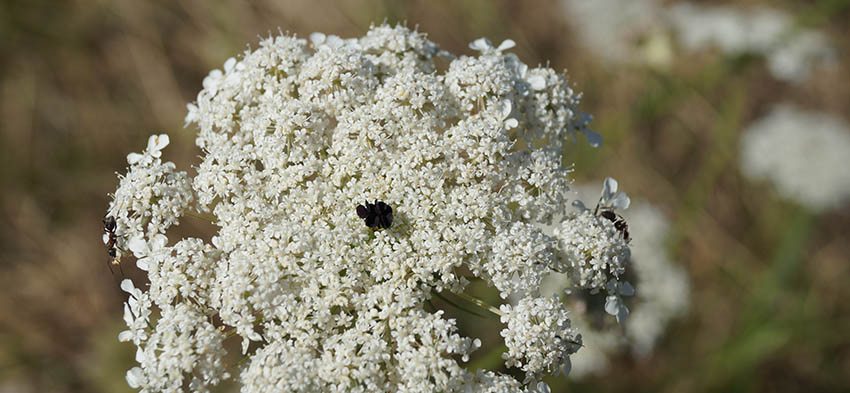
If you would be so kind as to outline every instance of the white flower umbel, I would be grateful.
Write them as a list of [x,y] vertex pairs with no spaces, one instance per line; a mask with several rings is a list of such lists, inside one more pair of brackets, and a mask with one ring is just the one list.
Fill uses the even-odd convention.
[[617,316],[617,321],[624,321],[629,311],[621,296],[631,296],[634,290],[629,283],[620,279],[624,275],[630,254],[628,233],[626,229],[618,228],[615,221],[619,217],[615,211],[627,209],[631,200],[624,192],[617,192],[618,182],[611,178],[605,178],[601,197],[594,208],[587,208],[579,199],[572,204],[578,209],[566,217],[562,224],[553,231],[554,236],[559,239],[562,258],[569,266],[567,273],[572,280],[575,289],[585,289],[595,293],[603,289],[608,293],[605,309],[609,314]]
[[501,306],[502,315],[501,321],[508,326],[500,332],[509,351],[502,355],[508,367],[517,366],[527,373],[527,379],[535,379],[545,374],[552,373],[568,374],[570,369],[569,355],[576,352],[581,346],[581,336],[571,329],[564,303],[557,297],[543,297],[537,298],[527,297],[521,299],[515,307],[507,304]]
[[[448,54],[417,32],[385,25],[372,28],[364,38],[347,39],[316,33],[308,41],[285,35],[262,40],[259,47],[209,73],[185,120],[200,130],[195,143],[204,151],[194,179],[159,161],[167,136],[153,136],[145,153],[134,154],[108,213],[117,219],[118,248],[131,251],[151,282],[147,293],[125,284],[131,295],[125,315],[129,328],[120,338],[137,344],[139,366],[127,372],[128,384],[145,392],[174,391],[185,385],[199,392],[231,375],[238,375],[244,393],[272,391],[433,392],[547,390],[546,384],[530,386],[531,380],[564,367],[579,345],[562,306],[535,296],[542,278],[556,269],[583,278],[584,286],[615,290],[627,244],[610,222],[586,211],[560,224],[562,239],[541,232],[541,227],[566,214],[569,169],[562,165],[562,144],[580,133],[594,146],[602,139],[587,128],[591,117],[576,109],[580,99],[563,75],[545,67],[530,68],[507,50],[514,45],[509,40],[496,47],[484,38],[473,42],[474,56]],[[459,336],[455,321],[426,306],[433,294],[448,290],[462,296],[467,284],[476,277],[495,287],[503,297],[521,298],[517,307],[505,306],[510,364],[527,372],[526,386],[506,374],[466,370],[461,364],[481,344],[477,338]],[[172,241],[167,231],[185,214],[209,218],[216,231],[209,243],[193,238]],[[378,200],[392,209],[392,217],[382,216],[380,226],[367,227],[363,215],[378,214],[356,206]],[[222,341],[231,336],[242,342],[242,360],[225,369]],[[605,186],[612,206],[619,204],[615,183]],[[568,264],[556,256],[575,255]]]
[[[687,274],[682,267],[674,263],[665,251],[665,243],[670,231],[670,223],[659,208],[644,202],[631,203],[628,211],[622,213],[630,232],[635,234],[630,241],[630,255],[628,267],[635,282],[633,290],[630,285],[625,291],[634,293],[634,297],[621,299],[627,301],[631,310],[624,325],[625,335],[622,328],[599,318],[603,307],[596,307],[596,302],[584,291],[572,291],[565,299],[574,311],[571,318],[573,328],[582,332],[583,349],[571,357],[573,368],[572,377],[581,378],[591,374],[602,375],[607,371],[611,358],[630,351],[635,358],[648,357],[673,320],[683,315],[689,309],[690,285]],[[556,273],[545,277],[540,293],[546,295],[556,294],[573,288],[569,275]],[[580,200],[593,201],[598,188],[591,185],[581,185],[573,188]],[[590,320],[594,322],[596,328],[591,328]]]
[[838,207],[850,200],[850,171],[846,170],[850,149],[850,128],[843,120],[827,114],[807,111],[788,105],[779,105],[763,118],[755,122],[745,130],[741,140],[741,165],[743,173],[752,179],[766,179],[773,183],[781,195],[792,199],[816,212]]
[[[126,157],[130,166],[126,175],[120,177],[120,185],[114,194],[107,215],[116,219],[117,249],[127,251],[133,239],[140,252],[147,249],[146,242],[158,235],[163,235],[170,226],[176,225],[194,199],[191,180],[185,172],[178,172],[174,163],[161,161],[161,150],[169,144],[169,137],[164,134],[150,136],[147,148],[143,153],[131,153]],[[164,246],[164,242],[158,241],[156,243]],[[143,256],[137,253],[136,257]]]

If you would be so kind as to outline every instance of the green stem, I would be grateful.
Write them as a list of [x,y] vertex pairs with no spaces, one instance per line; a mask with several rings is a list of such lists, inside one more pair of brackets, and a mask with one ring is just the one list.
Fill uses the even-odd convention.
[[457,296],[482,308],[499,317],[503,316],[503,314],[500,310],[485,302],[479,299],[469,295],[465,293],[453,293]]
[[487,317],[473,310],[458,304],[449,299],[438,292],[434,292],[434,295],[450,305],[456,308],[482,318]]
[[216,218],[214,216],[203,214],[188,210],[187,210],[183,213],[187,216],[206,221],[212,224],[216,222]]

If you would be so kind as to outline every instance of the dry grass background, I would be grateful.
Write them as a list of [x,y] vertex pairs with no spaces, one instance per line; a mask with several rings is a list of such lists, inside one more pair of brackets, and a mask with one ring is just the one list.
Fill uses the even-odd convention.
[[[0,392],[129,392],[123,376],[132,363],[133,346],[117,342],[125,296],[118,288],[120,274],[110,275],[101,239],[102,217],[128,152],[141,150],[149,134],[167,131],[173,140],[165,154],[182,169],[196,161],[192,130],[183,130],[185,106],[199,90],[204,75],[278,28],[304,36],[316,30],[344,36],[361,36],[371,23],[407,21],[449,51],[468,53],[467,43],[484,35],[497,42],[510,37],[519,44],[514,51],[529,65],[547,61],[556,69],[566,68],[577,88],[585,93],[584,109],[595,115],[595,128],[607,138],[604,149],[571,148],[580,180],[597,180],[607,175],[616,176],[631,195],[654,202],[674,220],[669,252],[690,274],[693,295],[689,316],[676,322],[652,357],[638,361],[622,356],[608,375],[579,382],[553,381],[554,388],[565,391],[838,391],[850,389],[850,257],[850,210],[846,208],[816,215],[776,196],[768,185],[749,182],[738,173],[737,140],[742,127],[764,114],[774,102],[785,100],[850,119],[850,19],[848,1],[769,2],[798,15],[802,22],[825,31],[839,52],[837,69],[815,75],[806,85],[794,86],[771,79],[760,59],[706,53],[676,60],[666,73],[633,66],[608,66],[581,49],[559,5],[553,1],[327,1],[94,1],[3,1],[0,7],[0,263]],[[127,263],[126,274],[139,281],[140,275]]]

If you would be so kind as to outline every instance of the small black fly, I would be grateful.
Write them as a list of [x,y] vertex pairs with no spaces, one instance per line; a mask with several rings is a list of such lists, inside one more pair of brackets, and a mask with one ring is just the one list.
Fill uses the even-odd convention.
[[392,208],[382,201],[375,200],[375,204],[365,201],[365,205],[358,205],[356,209],[358,216],[365,220],[366,227],[373,228],[389,228],[393,222]]

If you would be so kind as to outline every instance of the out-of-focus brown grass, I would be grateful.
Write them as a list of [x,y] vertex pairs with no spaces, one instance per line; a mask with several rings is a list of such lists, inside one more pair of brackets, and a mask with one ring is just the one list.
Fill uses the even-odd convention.
[[[768,186],[749,182],[738,174],[737,139],[741,128],[764,113],[781,98],[850,118],[850,62],[841,55],[837,69],[816,75],[804,86],[790,86],[769,78],[759,60],[730,61],[710,53],[679,60],[665,73],[631,67],[608,67],[580,48],[557,2],[467,1],[354,1],[154,2],[128,1],[8,2],[0,3],[0,186],[0,392],[128,392],[123,374],[132,364],[133,346],[117,342],[125,296],[118,288],[121,274],[110,275],[100,235],[109,192],[117,186],[116,172],[124,171],[126,153],[142,149],[149,134],[165,131],[173,138],[165,155],[183,169],[195,162],[193,131],[182,129],[186,103],[192,101],[207,73],[264,36],[283,30],[305,36],[314,30],[345,36],[361,36],[371,23],[407,21],[449,51],[469,53],[467,43],[484,35],[497,42],[509,37],[519,43],[515,51],[527,64],[548,63],[555,68],[567,68],[576,88],[586,93],[583,108],[595,116],[595,126],[609,141],[602,150],[574,147],[579,178],[597,180],[607,175],[617,177],[629,193],[661,205],[672,218],[675,231],[669,243],[674,256],[690,273],[693,291],[690,316],[676,322],[653,356],[640,362],[620,357],[608,377],[589,379],[577,384],[552,383],[557,389],[622,390],[848,390],[850,367],[848,264],[850,233],[848,208],[815,216],[775,196]],[[850,50],[847,1],[782,2],[784,8],[807,13],[809,22],[826,31],[840,54]],[[126,268],[128,276],[140,279],[133,267]]]

